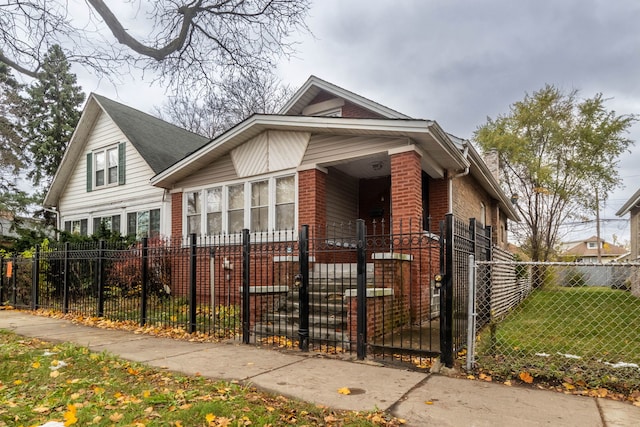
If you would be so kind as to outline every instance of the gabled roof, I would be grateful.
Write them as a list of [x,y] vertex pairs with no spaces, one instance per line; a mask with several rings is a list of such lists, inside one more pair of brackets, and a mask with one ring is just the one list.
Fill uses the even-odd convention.
[[103,96],[91,93],[88,98],[78,124],[75,129],[63,158],[44,201],[44,206],[55,206],[78,162],[83,154],[87,139],[101,111],[107,114],[150,167],[154,173],[158,173],[169,166],[207,143],[209,138],[198,135],[150,115],[107,98]]
[[616,257],[626,254],[628,251],[622,247],[608,243],[602,238],[598,239],[596,236],[592,236],[585,240],[579,241],[574,245],[570,247],[561,254],[566,256],[587,257],[596,257],[598,254],[598,248],[590,249],[587,244],[599,241],[603,243],[600,256],[609,258]]
[[623,216],[627,214],[634,207],[640,206],[640,189],[638,189],[633,195],[616,213],[617,216]]
[[101,96],[94,94],[95,98],[109,116],[121,130],[154,172],[158,173],[185,156],[199,148],[209,141],[209,138],[198,135],[148,114]]
[[345,89],[312,75],[293,96],[281,109],[278,113],[285,115],[301,115],[303,110],[319,93],[323,91],[331,93],[337,97],[342,98],[375,113],[387,118],[404,119],[410,119],[410,117]]
[[458,170],[467,168],[470,164],[463,154],[436,122],[425,120],[371,119],[276,115],[255,114],[217,137],[201,148],[150,179],[152,185],[168,188],[182,179],[208,165],[254,137],[267,130],[277,130],[347,135],[378,137],[403,137],[410,138],[426,153],[431,162],[428,166],[432,168],[429,172],[443,176],[445,170]]

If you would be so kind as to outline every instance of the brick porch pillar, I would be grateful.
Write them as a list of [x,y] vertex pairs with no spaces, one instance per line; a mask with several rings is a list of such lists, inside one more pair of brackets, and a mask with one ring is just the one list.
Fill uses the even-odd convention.
[[391,166],[391,203],[392,233],[396,234],[422,231],[422,203],[421,154],[415,146],[412,145],[389,151]]
[[171,194],[171,238],[179,242],[182,237],[182,200],[183,192],[176,192]]
[[309,225],[313,237],[321,237],[324,235],[326,226],[326,182],[327,170],[320,168],[303,170],[298,172],[298,226]]

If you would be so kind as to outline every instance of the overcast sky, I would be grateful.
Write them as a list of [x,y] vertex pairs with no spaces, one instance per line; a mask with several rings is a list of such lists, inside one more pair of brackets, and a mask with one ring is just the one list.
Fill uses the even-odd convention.
[[[312,74],[413,117],[436,120],[446,131],[469,140],[474,130],[488,119],[507,112],[511,104],[550,83],[564,90],[578,89],[583,97],[591,97],[600,92],[609,100],[607,106],[618,114],[640,114],[640,0],[495,0],[478,1],[452,0],[315,0],[308,23],[314,36],[300,36],[297,56],[279,66],[279,73],[284,82],[297,88]],[[601,215],[605,219],[616,219],[615,213],[640,186],[640,124],[635,124],[629,136],[638,143],[620,160],[620,173],[625,186],[610,195]],[[106,82],[98,83],[80,78],[85,92],[95,91],[151,113],[154,105],[162,104],[162,91],[138,80],[134,89],[120,88],[117,92]],[[605,236],[609,241],[614,233],[623,241],[629,239],[628,221],[608,221],[603,223]],[[570,238],[595,236],[595,223],[575,226]]]

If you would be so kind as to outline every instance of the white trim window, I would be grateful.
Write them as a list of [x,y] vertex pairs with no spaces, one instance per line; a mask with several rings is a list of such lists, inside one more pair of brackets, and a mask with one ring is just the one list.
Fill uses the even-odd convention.
[[185,192],[183,199],[185,204],[183,212],[183,230],[188,234],[194,233],[198,235],[213,235],[225,233],[239,233],[242,229],[247,228],[252,232],[256,233],[276,230],[281,231],[294,229],[296,217],[296,180],[295,175],[269,177],[257,180],[238,183],[231,183]]
[[94,151],[95,173],[95,186],[98,187],[114,185],[118,185],[118,147],[114,146],[100,151]]
[[160,233],[160,209],[152,209],[148,210],[144,210],[136,212],[127,212],[127,234],[133,236],[137,239],[145,237],[157,237]]

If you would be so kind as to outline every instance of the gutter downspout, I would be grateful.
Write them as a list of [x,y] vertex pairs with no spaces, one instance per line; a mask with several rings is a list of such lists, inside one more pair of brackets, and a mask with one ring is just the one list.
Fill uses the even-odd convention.
[[58,236],[58,232],[60,229],[60,216],[59,211],[42,206],[42,208],[44,211],[52,213],[56,215],[56,224],[55,237],[57,240]]
[[[453,214],[453,181],[454,179],[468,175],[470,171],[470,166],[467,166],[463,171],[449,177],[448,190],[449,194],[448,195],[448,199],[449,205],[448,207],[449,213]],[[463,155],[466,160],[468,157],[468,150],[469,152],[468,142],[465,141],[463,147],[464,145]]]

